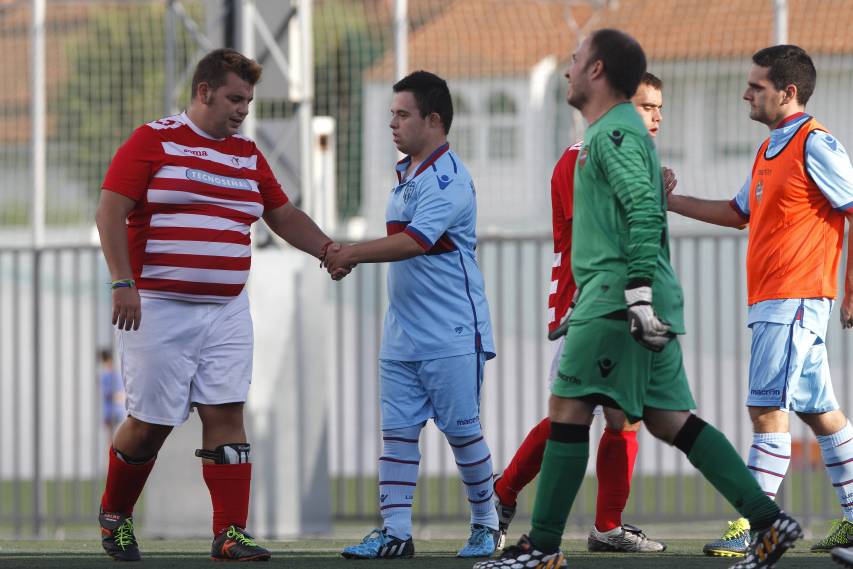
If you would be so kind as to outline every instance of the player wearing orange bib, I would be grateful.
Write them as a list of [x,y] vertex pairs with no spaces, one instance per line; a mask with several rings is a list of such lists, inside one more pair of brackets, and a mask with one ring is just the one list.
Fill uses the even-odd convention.
[[[747,463],[767,496],[774,497],[789,467],[791,452],[789,412],[793,410],[812,429],[819,443],[827,472],[836,491],[843,514],[828,537],[813,545],[812,550],[830,550],[833,546],[853,544],[853,429],[839,406],[831,385],[825,342],[829,315],[837,294],[837,274],[846,219],[853,222],[853,168],[844,146],[804,109],[814,89],[817,74],[809,55],[799,47],[780,44],[755,53],[744,98],[750,103],[750,118],[770,127],[770,136],[761,144],[747,182],[731,202],[706,200],[676,195],[670,196],[669,210],[697,219],[725,226],[750,228],[747,257],[748,317],[752,338],[747,405],[755,432]],[[742,555],[749,538],[749,526],[743,519],[732,522],[721,539],[704,546],[708,555]],[[853,327],[853,266],[848,259],[841,312],[842,328]]]

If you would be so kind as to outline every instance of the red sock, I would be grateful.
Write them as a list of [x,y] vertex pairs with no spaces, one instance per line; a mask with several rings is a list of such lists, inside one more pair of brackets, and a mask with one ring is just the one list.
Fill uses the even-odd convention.
[[101,509],[105,512],[119,513],[127,515],[131,515],[136,502],[154,465],[156,457],[142,464],[129,464],[117,456],[115,449],[111,447],[109,454],[109,462],[106,483],[101,502]]
[[530,431],[523,441],[508,465],[495,485],[495,491],[503,504],[510,505],[515,505],[519,494],[527,484],[535,478],[540,470],[546,444],[551,432],[550,420],[546,417]]
[[602,532],[611,530],[622,525],[621,516],[629,497],[631,480],[638,448],[636,432],[622,431],[616,431],[606,428],[599,444],[596,467],[598,484],[595,527]]
[[241,464],[203,464],[203,477],[210,493],[213,507],[213,531],[215,535],[232,525],[245,529],[248,515],[251,475],[251,464],[246,462]]

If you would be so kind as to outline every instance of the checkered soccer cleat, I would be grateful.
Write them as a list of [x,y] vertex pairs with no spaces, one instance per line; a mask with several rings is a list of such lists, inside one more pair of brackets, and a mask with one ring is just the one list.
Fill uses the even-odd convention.
[[649,539],[640,528],[627,524],[605,532],[600,532],[593,526],[587,541],[587,547],[589,552],[630,552],[634,553],[657,552],[665,551],[667,547],[664,543]]
[[555,569],[566,568],[568,565],[565,557],[559,549],[553,552],[548,553],[537,550],[526,535],[522,535],[517,545],[506,548],[500,558],[481,561],[474,564],[473,569]]
[[845,519],[833,521],[830,531],[828,536],[817,542],[810,547],[811,551],[829,551],[837,547],[845,548],[853,545],[853,524]]
[[465,546],[457,553],[457,557],[464,558],[470,558],[489,557],[496,551],[500,538],[500,531],[493,529],[481,524],[472,524],[470,536]]
[[102,545],[107,554],[115,560],[120,561],[139,561],[141,558],[134,532],[132,517],[123,514],[106,512],[101,511],[99,517],[102,539]]
[[838,547],[831,550],[831,556],[834,561],[843,567],[853,569],[853,548],[842,548]]
[[213,540],[211,550],[211,558],[218,561],[270,561],[271,553],[266,549],[258,545],[251,536],[242,528],[232,525],[218,533]]
[[[516,513],[517,505],[508,505],[501,502],[497,492],[493,492],[494,504],[498,518],[499,528],[498,527],[499,534],[496,549],[499,551],[504,549],[506,541],[506,535],[510,524]],[[499,478],[499,476],[495,481],[495,486]]]
[[803,531],[798,522],[782,511],[767,529],[754,533],[744,558],[730,567],[729,569],[769,569],[774,567],[776,563],[788,549],[794,546],[794,542],[803,537]]
[[705,544],[703,548],[703,553],[710,556],[727,557],[739,557],[744,556],[749,546],[750,540],[750,526],[748,520],[741,518],[732,522],[728,522],[728,526],[722,537],[712,542]]
[[362,542],[356,545],[347,547],[343,550],[341,554],[344,558],[351,559],[403,558],[410,558],[414,556],[414,547],[412,537],[404,540],[388,535],[385,530],[376,528],[363,538]]

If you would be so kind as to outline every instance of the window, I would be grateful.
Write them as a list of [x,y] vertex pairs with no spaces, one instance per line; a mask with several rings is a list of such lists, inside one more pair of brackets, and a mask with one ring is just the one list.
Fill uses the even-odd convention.
[[519,159],[520,149],[520,142],[517,105],[514,98],[506,92],[498,92],[490,95],[485,102],[488,115],[488,157],[493,160],[512,161]]
[[473,160],[476,152],[475,135],[473,124],[472,109],[467,99],[455,93],[452,96],[454,113],[454,117],[448,139],[454,151],[466,162]]

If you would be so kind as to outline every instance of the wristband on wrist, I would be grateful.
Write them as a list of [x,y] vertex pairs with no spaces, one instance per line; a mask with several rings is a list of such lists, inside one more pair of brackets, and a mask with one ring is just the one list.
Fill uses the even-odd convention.
[[113,290],[121,288],[135,288],[136,284],[134,279],[117,279],[110,282],[110,288]]

